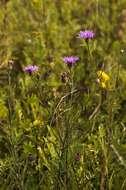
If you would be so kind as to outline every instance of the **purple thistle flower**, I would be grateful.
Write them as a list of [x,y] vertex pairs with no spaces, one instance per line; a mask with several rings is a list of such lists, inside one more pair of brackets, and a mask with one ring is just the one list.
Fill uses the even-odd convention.
[[39,67],[38,66],[34,66],[30,65],[32,66],[28,66],[24,68],[24,71],[31,74],[31,73],[35,72],[39,70]]
[[94,38],[95,35],[93,31],[89,30],[84,30],[86,31],[80,31],[79,34],[79,38],[84,39],[90,39]]
[[72,56],[67,57],[69,56],[65,57],[63,57],[63,61],[70,67],[74,66],[74,64],[80,59],[78,57]]

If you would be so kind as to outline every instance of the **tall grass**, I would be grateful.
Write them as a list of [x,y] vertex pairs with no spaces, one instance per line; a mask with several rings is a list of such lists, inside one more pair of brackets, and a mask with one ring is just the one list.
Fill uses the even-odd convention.
[[[0,77],[0,190],[105,190],[126,190],[126,150],[126,118],[125,114],[126,108],[126,70],[125,61],[126,57],[125,46],[126,36],[125,32],[126,10],[125,6],[126,0],[92,0],[88,1],[82,0],[30,0],[12,0],[4,1],[0,1]],[[79,31],[88,29],[96,33],[93,39],[87,40],[78,38]],[[73,67],[69,67],[62,59],[66,56],[76,56],[80,58]],[[28,73],[24,71],[25,67],[31,65],[35,65],[39,67],[38,72]]]

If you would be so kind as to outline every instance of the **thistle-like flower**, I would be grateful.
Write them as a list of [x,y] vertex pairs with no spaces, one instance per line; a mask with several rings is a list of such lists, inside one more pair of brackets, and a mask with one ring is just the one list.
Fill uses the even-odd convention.
[[94,38],[95,35],[93,31],[89,30],[84,30],[86,31],[80,31],[78,35],[80,37],[78,38],[85,39],[90,39]]
[[74,56],[70,56],[68,57],[69,56],[65,57],[62,58],[64,62],[69,66],[67,67],[71,67],[70,68],[75,65],[75,63],[80,59],[78,57]]
[[39,67],[38,66],[34,66],[30,65],[32,66],[28,66],[24,68],[24,71],[30,74],[39,70]]

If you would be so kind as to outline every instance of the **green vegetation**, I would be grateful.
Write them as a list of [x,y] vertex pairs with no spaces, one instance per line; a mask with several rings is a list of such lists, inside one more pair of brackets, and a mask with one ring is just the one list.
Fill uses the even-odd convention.
[[[0,3],[0,108],[0,190],[126,190],[126,49],[126,0],[21,0],[1,0]],[[81,39],[77,36],[81,30],[90,30],[94,32],[95,37],[91,39]],[[75,56],[80,59],[71,67],[62,61],[64,56]],[[30,65],[38,66],[38,70],[32,73],[25,70]]]

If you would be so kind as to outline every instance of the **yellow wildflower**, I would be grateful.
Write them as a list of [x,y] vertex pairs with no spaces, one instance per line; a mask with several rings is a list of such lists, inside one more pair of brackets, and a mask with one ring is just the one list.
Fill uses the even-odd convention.
[[38,0],[32,0],[33,3],[38,3]]
[[99,79],[106,82],[106,81],[110,80],[110,77],[103,71],[99,70],[97,73]]
[[107,81],[111,80],[110,79],[110,78],[104,71],[100,70],[97,72],[97,74],[99,83],[100,83],[102,88],[106,88],[106,85]]
[[105,82],[101,82],[101,86],[102,88],[106,88],[106,83]]
[[34,126],[39,126],[41,123],[41,121],[39,120],[35,120],[33,123]]

